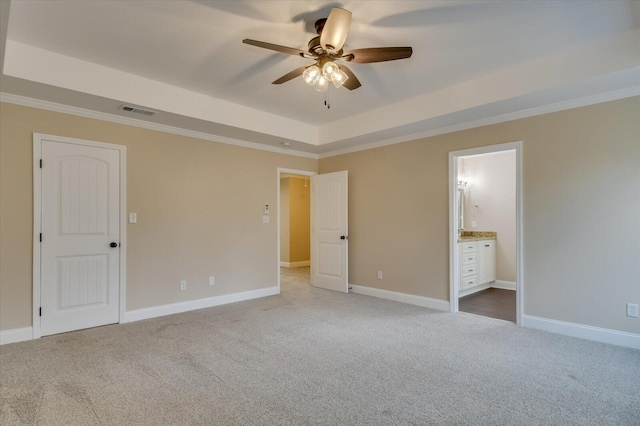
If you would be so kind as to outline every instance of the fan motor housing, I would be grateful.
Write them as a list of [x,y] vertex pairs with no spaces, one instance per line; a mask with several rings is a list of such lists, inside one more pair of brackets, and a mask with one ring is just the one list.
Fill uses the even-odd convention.
[[324,51],[320,43],[320,36],[317,36],[310,40],[308,44],[309,52],[312,54],[319,55],[323,53]]

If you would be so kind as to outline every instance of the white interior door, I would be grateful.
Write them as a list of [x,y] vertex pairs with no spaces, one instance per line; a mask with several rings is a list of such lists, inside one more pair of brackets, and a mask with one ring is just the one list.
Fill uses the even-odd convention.
[[323,288],[348,293],[348,183],[347,170],[325,174],[312,176],[311,181],[311,266],[311,281],[312,285]]
[[119,292],[120,178],[120,159],[119,150],[42,140],[42,186],[41,298],[41,335],[48,335],[119,322]]

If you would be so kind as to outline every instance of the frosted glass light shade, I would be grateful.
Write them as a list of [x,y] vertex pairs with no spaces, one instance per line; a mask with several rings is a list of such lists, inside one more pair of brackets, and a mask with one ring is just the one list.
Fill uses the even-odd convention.
[[341,87],[344,83],[349,77],[344,71],[340,70],[339,69],[339,73],[337,73],[332,81],[334,86],[337,88]]
[[336,76],[339,75],[340,71],[339,67],[333,62],[326,62],[323,66],[322,70],[322,74],[327,80],[332,81],[333,81]]
[[350,27],[351,17],[352,15],[350,11],[340,8],[333,8],[323,28],[320,38],[320,44],[325,50],[337,52],[342,48],[346,40]]
[[318,80],[321,76],[321,71],[319,67],[315,65],[314,65],[305,69],[305,70],[302,75],[305,82],[308,84],[313,86]]
[[316,90],[321,91],[327,91],[329,82],[324,76],[320,75],[314,87]]

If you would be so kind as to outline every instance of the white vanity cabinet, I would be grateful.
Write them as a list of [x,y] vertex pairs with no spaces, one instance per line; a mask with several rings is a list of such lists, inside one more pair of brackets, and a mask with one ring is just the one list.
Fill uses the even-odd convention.
[[478,260],[477,241],[464,241],[459,243],[460,274],[459,290],[462,291],[474,287],[478,285]]
[[477,240],[478,260],[478,284],[485,284],[496,280],[496,240]]
[[496,269],[495,262],[496,255],[495,254],[495,240],[471,240],[459,242],[458,245],[460,264],[460,276],[459,291],[463,291],[495,280]]

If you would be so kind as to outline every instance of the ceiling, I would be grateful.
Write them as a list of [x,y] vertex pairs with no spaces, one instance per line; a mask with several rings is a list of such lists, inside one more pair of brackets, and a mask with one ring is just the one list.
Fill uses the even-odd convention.
[[[3,68],[0,84],[4,100],[29,98],[145,122],[150,125],[169,126],[224,141],[296,154],[327,155],[553,110],[640,94],[640,1],[574,1],[301,1],[20,1],[0,2],[2,17],[1,41]],[[370,47],[413,46],[411,59],[382,63],[349,65],[363,84],[358,90],[330,89],[331,109],[324,107],[324,96],[298,78],[282,85],[271,85],[272,80],[313,61],[241,44],[245,37],[306,50],[307,43],[315,34],[313,22],[327,16],[332,7],[344,7],[354,14],[345,49]],[[118,109],[124,103],[156,111],[153,117],[131,115]]]

